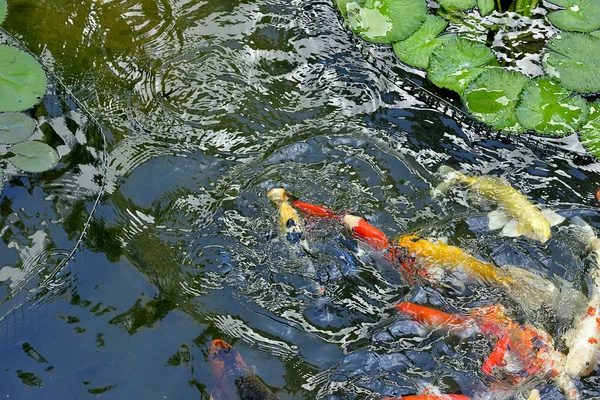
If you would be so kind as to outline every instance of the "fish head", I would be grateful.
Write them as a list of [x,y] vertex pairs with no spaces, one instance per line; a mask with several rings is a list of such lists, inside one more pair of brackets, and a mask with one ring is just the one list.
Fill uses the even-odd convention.
[[288,197],[285,189],[281,188],[273,188],[267,193],[267,197],[272,201],[276,203],[280,203],[284,202],[288,200]]
[[217,385],[223,390],[226,386],[231,386],[234,379],[251,373],[249,369],[239,353],[229,344],[223,340],[217,339],[212,342],[209,351],[209,360]]

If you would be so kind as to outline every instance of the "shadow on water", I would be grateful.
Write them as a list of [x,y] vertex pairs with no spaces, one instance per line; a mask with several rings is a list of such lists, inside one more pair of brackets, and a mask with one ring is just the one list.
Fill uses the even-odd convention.
[[[562,277],[584,291],[586,267],[568,231],[561,226],[544,246],[524,238],[508,239],[487,230],[485,207],[474,207],[460,192],[434,199],[429,192],[439,181],[435,173],[443,163],[470,172],[504,176],[535,203],[569,216],[580,215],[600,229],[595,193],[599,184],[597,167],[531,146],[483,137],[436,102],[426,102],[380,71],[376,65],[390,63],[390,49],[379,46],[370,60],[353,44],[330,3],[135,0],[72,2],[11,1],[5,28],[43,59],[108,130],[108,151],[104,173],[97,127],[56,88],[35,111],[39,121],[48,121],[50,135],[67,146],[60,167],[45,174],[12,178],[5,185],[0,204],[5,231],[3,255],[12,268],[25,253],[35,267],[22,291],[11,289],[14,280],[6,280],[0,334],[3,352],[0,392],[14,398],[81,398],[104,394],[111,398],[207,398],[213,386],[207,348],[215,337],[233,343],[250,366],[283,399],[355,399],[419,392],[426,383],[482,398],[489,383],[480,373],[480,362],[491,349],[481,337],[461,341],[442,335],[418,338],[414,326],[398,318],[391,306],[401,301],[426,302],[455,310],[502,301],[517,318],[526,318],[522,309],[496,290],[467,289],[461,297],[444,288],[410,287],[392,267],[374,256],[357,251],[355,241],[336,224],[312,221],[308,226],[309,239],[318,256],[313,262],[296,255],[276,232],[276,211],[265,195],[271,187],[282,186],[300,199],[359,214],[391,236],[414,231],[445,238],[484,259],[520,265],[557,281]],[[106,189],[74,259],[62,266],[77,242],[101,187],[97,174],[106,177]],[[529,317],[559,338],[567,327],[542,312]],[[597,395],[597,373],[581,380],[581,390],[592,398]],[[552,384],[541,384],[544,399],[562,398]],[[44,232],[42,251],[35,248],[36,231]],[[50,272],[61,264],[57,277]]]

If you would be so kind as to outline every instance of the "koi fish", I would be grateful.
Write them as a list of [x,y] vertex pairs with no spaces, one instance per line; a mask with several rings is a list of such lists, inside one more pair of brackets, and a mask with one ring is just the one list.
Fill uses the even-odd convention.
[[412,395],[391,397],[385,398],[381,400],[470,400],[470,398],[466,396],[462,395],[451,394],[433,395],[429,395]]
[[591,279],[591,294],[586,311],[580,318],[576,320],[573,328],[565,334],[566,339],[566,343],[570,350],[567,356],[567,372],[572,377],[589,375],[600,361],[600,241],[593,232],[592,228],[579,217],[574,217],[573,222],[580,227],[580,234],[589,252],[594,260],[595,264],[589,275]]
[[527,378],[533,376],[545,377],[549,376],[553,378],[556,384],[565,394],[569,400],[579,400],[579,393],[572,380],[568,375],[565,368],[566,359],[563,354],[554,349],[552,338],[544,331],[527,324],[522,325],[515,322],[506,315],[502,306],[492,306],[475,308],[467,315],[450,314],[408,302],[404,302],[395,306],[398,311],[413,320],[433,328],[447,328],[449,333],[464,332],[460,327],[465,326],[488,337],[497,339],[492,351],[482,364],[482,373],[489,375],[496,373],[502,373],[512,384],[518,384]]
[[267,193],[267,197],[272,201],[279,206],[279,226],[280,230],[284,235],[288,242],[299,245],[302,250],[308,254],[312,254],[309,246],[304,234],[303,224],[296,210],[291,205],[285,189],[281,188],[273,188]]
[[217,384],[211,394],[210,400],[277,400],[277,398],[258,377],[253,374],[244,361],[241,356],[231,345],[220,339],[213,340],[209,352],[209,361]]
[[444,182],[437,186],[434,192],[445,192],[452,186],[458,184],[464,185],[479,195],[497,204],[498,208],[489,214],[489,228],[493,230],[502,228],[502,235],[511,237],[522,236],[537,240],[543,243],[547,241],[551,235],[550,227],[563,222],[565,218],[548,209],[541,211],[527,199],[527,197],[515,189],[505,180],[501,178],[488,176],[467,176],[447,166],[442,166],[439,171],[445,178]]

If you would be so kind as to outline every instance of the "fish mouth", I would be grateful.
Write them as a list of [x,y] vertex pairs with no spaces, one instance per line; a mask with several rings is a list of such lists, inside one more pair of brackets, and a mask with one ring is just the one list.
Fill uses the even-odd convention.
[[223,340],[219,339],[215,339],[212,343],[209,352],[214,355],[217,355],[223,353],[228,353],[232,348],[233,347]]

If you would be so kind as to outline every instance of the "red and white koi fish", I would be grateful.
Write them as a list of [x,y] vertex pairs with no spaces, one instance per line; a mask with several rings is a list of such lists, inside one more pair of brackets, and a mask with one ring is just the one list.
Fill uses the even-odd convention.
[[255,376],[245,363],[241,356],[231,345],[220,339],[213,340],[209,353],[209,360],[216,382],[215,387],[211,394],[210,400],[276,400],[278,399],[259,378]]
[[515,322],[505,315],[503,306],[493,306],[474,308],[467,316],[447,313],[427,307],[407,302],[394,306],[398,311],[416,321],[431,328],[446,328],[450,334],[470,332],[473,328],[484,335],[497,340],[492,351],[484,361],[482,367],[482,372],[488,375],[501,373],[506,380],[516,385],[529,377],[536,376],[543,378],[551,377],[569,400],[579,400],[579,393],[572,380],[566,373],[566,359],[563,354],[554,349],[552,338],[544,331],[527,324],[522,325]]
[[595,264],[589,274],[591,281],[591,294],[586,311],[580,318],[576,319],[573,328],[565,334],[567,344],[570,350],[567,356],[567,372],[572,377],[589,375],[600,361],[600,239],[597,238],[592,228],[586,223],[578,217],[572,220],[580,229],[579,235],[580,235]]

